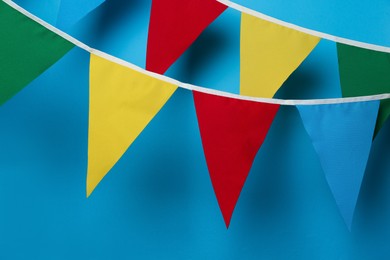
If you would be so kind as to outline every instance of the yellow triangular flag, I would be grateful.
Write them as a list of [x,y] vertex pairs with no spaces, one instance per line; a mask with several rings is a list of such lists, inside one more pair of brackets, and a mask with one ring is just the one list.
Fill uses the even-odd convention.
[[120,158],[127,149],[168,100],[178,87],[176,86],[107,60],[101,57],[91,54],[90,61],[90,85],[88,147],[87,194],[88,197],[101,180]]
[[241,13],[240,62],[240,94],[250,96],[272,98],[277,91],[289,76],[301,63],[314,48],[320,40],[320,38],[299,31],[266,21],[248,14]]

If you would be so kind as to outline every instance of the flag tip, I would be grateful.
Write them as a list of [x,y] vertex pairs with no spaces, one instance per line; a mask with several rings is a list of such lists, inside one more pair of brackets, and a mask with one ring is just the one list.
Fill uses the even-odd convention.
[[86,192],[86,198],[89,198],[90,194],[91,196],[92,191],[87,187]]
[[225,222],[226,228],[228,231],[230,223]]
[[89,183],[87,179],[86,194],[86,198],[89,198],[90,196],[93,192],[96,186],[96,185],[94,186],[90,183]]
[[226,228],[227,229],[229,229],[231,219],[231,215],[227,216],[229,215],[223,215],[224,221]]

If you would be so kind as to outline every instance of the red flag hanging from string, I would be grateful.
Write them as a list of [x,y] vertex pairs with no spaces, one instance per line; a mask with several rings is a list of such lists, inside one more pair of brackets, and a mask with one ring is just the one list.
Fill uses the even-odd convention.
[[163,74],[185,51],[197,38],[207,26],[215,20],[215,19],[228,7],[214,0],[153,0],[152,4],[149,27],[147,48],[146,67],[147,70]]
[[225,97],[193,91],[197,117],[201,135],[203,147],[213,187],[222,213],[227,227],[229,226],[231,217],[236,204],[255,157],[265,138],[276,114],[279,108],[278,104],[268,104]]

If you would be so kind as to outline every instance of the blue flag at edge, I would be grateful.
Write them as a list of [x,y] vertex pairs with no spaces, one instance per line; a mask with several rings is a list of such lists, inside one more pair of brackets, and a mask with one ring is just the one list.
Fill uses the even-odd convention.
[[345,222],[350,230],[354,212],[371,147],[373,134],[377,117],[380,101],[369,101],[367,102],[360,102],[336,104],[318,105],[301,105],[297,107],[302,119],[305,128],[312,141],[314,147],[318,155],[327,181]]

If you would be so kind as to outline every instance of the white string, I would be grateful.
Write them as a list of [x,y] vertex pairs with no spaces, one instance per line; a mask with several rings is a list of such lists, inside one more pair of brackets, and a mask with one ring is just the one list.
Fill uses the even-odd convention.
[[[250,101],[283,105],[311,105],[332,104],[343,103],[360,102],[377,100],[390,99],[390,94],[383,94],[367,96],[344,98],[322,99],[292,100],[287,100],[267,98],[260,98],[244,96],[240,95],[197,86],[181,82],[169,77],[149,71],[123,60],[101,51],[92,48],[64,32],[58,29],[32,14],[10,0],[1,0],[14,9],[28,17],[44,27],[60,36],[82,49],[90,53],[101,57],[113,62],[160,80],[176,85],[181,88],[194,91],[231,98]],[[236,6],[235,4],[229,2],[229,4]],[[229,1],[219,1],[222,2],[227,2]]]
[[247,13],[248,14],[270,22],[308,34],[332,41],[352,46],[383,52],[390,53],[390,47],[381,46],[352,40],[332,35],[302,27],[274,18],[253,10],[243,6],[239,5],[228,0],[215,0],[229,7],[237,10],[243,13]]

